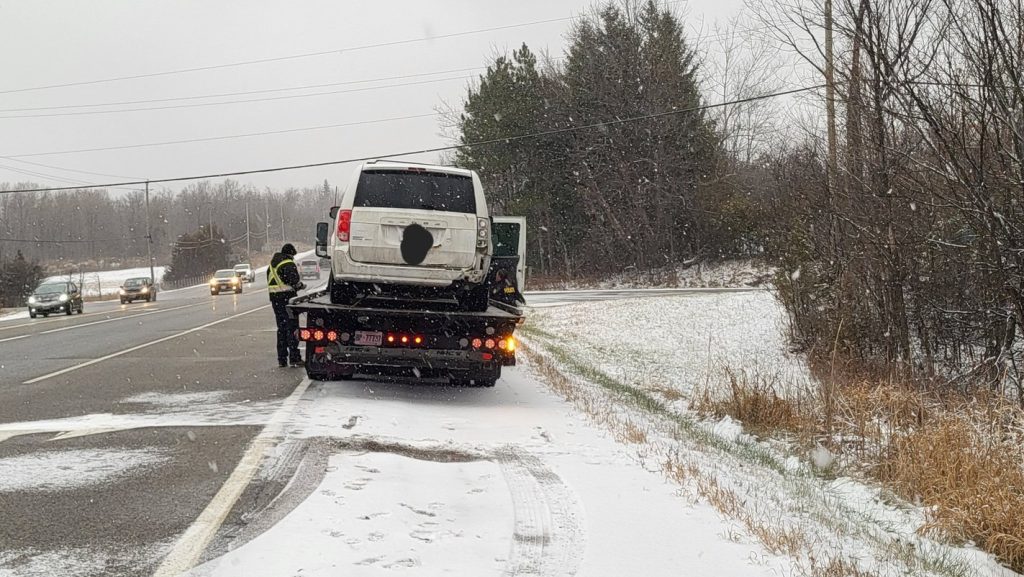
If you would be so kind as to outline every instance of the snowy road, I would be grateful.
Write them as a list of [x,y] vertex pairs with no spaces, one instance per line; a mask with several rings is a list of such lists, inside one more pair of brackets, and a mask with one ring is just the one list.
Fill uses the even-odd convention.
[[[164,293],[155,304],[95,303],[81,316],[0,320],[0,520],[0,575],[171,575],[190,569],[193,575],[374,575],[406,570],[412,574],[585,575],[769,574],[773,565],[757,546],[732,542],[731,530],[708,506],[695,506],[664,481],[658,463],[637,462],[634,451],[607,432],[589,424],[527,365],[508,370],[493,391],[397,382],[308,383],[299,370],[277,369],[273,353],[273,325],[264,290],[258,283],[239,296],[210,297],[204,287]],[[536,306],[663,294],[590,291],[528,295]]]

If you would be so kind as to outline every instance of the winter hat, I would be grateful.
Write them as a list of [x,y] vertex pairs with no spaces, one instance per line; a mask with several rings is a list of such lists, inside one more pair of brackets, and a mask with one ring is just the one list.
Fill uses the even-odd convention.
[[296,255],[297,252],[293,244],[289,243],[285,243],[282,247],[280,252],[285,255],[292,256]]

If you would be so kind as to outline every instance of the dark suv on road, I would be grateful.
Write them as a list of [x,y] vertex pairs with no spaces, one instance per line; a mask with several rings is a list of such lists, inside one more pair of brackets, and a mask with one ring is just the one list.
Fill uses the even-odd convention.
[[135,300],[144,300],[151,302],[156,300],[156,288],[151,279],[147,277],[139,277],[137,278],[130,278],[126,280],[119,290],[121,304],[131,303]]
[[28,310],[30,318],[35,318],[40,314],[45,317],[52,313],[63,312],[70,316],[73,312],[83,313],[83,298],[78,286],[74,282],[58,281],[48,281],[40,285],[28,299]]

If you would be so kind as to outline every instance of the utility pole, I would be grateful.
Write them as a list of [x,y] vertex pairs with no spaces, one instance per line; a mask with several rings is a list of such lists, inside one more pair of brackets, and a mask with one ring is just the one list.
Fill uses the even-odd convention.
[[828,144],[828,170],[826,181],[829,193],[830,203],[834,193],[834,188],[836,184],[837,160],[837,145],[835,99],[834,58],[833,19],[833,0],[824,0],[825,48],[825,61],[826,101]]
[[147,180],[145,184],[145,200],[146,222],[147,249],[149,264],[151,282],[155,284],[154,264],[152,251],[153,241],[151,226],[150,206],[149,195],[149,181]]
[[249,207],[249,203],[247,199],[245,207],[246,207],[246,243],[247,249],[246,258],[251,260],[250,226]]
[[266,226],[265,235],[265,244],[268,245],[270,244],[270,235],[271,225],[269,219],[269,192],[265,202],[265,228]]

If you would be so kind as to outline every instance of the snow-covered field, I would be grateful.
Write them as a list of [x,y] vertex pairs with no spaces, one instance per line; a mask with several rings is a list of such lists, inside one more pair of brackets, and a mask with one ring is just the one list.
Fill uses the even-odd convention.
[[795,575],[893,575],[998,576],[1016,575],[976,548],[942,544],[917,534],[925,519],[924,510],[894,498],[880,488],[851,478],[832,479],[813,464],[827,464],[829,454],[794,454],[787,446],[760,441],[744,433],[740,424],[727,418],[720,422],[703,422],[687,408],[695,386],[727,386],[722,374],[725,367],[774,375],[793,383],[808,378],[799,360],[787,355],[783,333],[785,316],[771,294],[767,292],[704,294],[569,305],[534,311],[522,334],[527,356],[543,378],[591,419],[634,443],[636,459],[659,464],[666,477],[694,501],[712,503],[738,541],[760,544],[773,553],[785,554]]
[[[89,297],[112,295],[117,294],[119,288],[127,278],[150,277],[150,271],[148,267],[103,271],[77,273],[70,275],[62,275],[50,276],[47,280],[70,280],[80,284],[84,296]],[[166,267],[162,266],[154,267],[155,283],[161,283]]]

